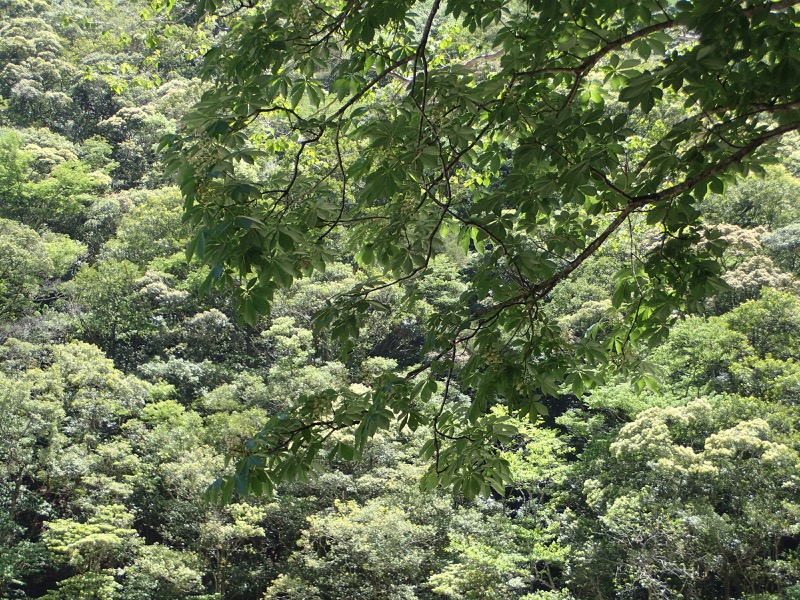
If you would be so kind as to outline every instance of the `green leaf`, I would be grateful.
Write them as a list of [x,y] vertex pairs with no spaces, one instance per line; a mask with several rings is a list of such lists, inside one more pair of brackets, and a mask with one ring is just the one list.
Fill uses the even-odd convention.
[[289,98],[291,107],[296,108],[300,102],[303,96],[306,89],[306,85],[305,81],[297,81],[292,87],[291,92]]

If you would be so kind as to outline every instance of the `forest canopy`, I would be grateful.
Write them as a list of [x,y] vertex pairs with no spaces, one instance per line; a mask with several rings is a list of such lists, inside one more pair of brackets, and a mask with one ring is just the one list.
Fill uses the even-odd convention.
[[793,2],[482,2],[197,2],[182,0],[0,0],[0,598],[51,600],[797,600],[800,594],[800,137],[796,131],[798,8]]
[[[794,2],[501,2],[251,2],[234,5],[200,1],[197,10],[226,31],[206,56],[202,71],[210,86],[176,135],[166,138],[168,170],[177,175],[187,219],[197,230],[187,252],[210,265],[207,283],[233,287],[243,319],[250,324],[269,311],[275,294],[351,252],[366,276],[314,314],[315,327],[341,343],[344,354],[354,347],[368,315],[386,308],[380,297],[389,289],[399,289],[404,306],[413,306],[438,257],[460,252],[476,255],[459,300],[430,315],[422,328],[424,357],[383,373],[369,391],[333,390],[308,397],[274,419],[249,443],[237,477],[218,482],[224,496],[306,476],[325,440],[339,429],[355,428],[354,442],[338,448],[344,459],[360,454],[367,440],[395,418],[411,427],[432,423],[431,438],[422,453],[434,458],[428,483],[452,485],[470,497],[506,486],[508,469],[498,450],[514,433],[491,409],[503,404],[515,415],[546,414],[546,399],[567,388],[579,396],[619,367],[638,369],[642,386],[651,380],[636,348],[663,340],[670,322],[699,309],[705,296],[727,287],[721,276],[726,241],[702,223],[700,205],[709,193],[723,194],[727,185],[775,161],[775,141],[800,127],[800,46]],[[551,302],[558,288],[608,245],[629,246],[629,255],[613,276],[612,307],[582,335],[564,338]],[[434,415],[419,412],[441,385],[444,391]],[[635,247],[634,236],[648,236],[649,243]]]

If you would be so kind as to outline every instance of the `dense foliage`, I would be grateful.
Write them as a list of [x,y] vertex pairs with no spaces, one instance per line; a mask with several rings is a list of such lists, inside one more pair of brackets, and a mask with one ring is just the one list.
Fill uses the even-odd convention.
[[[126,1],[0,0],[0,597],[56,600],[491,599],[673,598],[775,600],[800,596],[800,140],[772,135],[797,124],[797,16],[793,4],[665,3],[664,13],[644,3],[573,3],[571,18],[533,3],[424,3],[412,16],[407,2],[368,3],[330,33],[329,56],[263,40],[329,23],[337,4],[284,2],[230,8]],[[164,135],[176,148],[170,161],[192,158],[181,173],[182,188],[171,187],[156,152]],[[610,165],[629,178],[629,195],[664,194],[630,210],[605,178]],[[332,421],[298,443],[285,429],[312,417]],[[296,60],[284,83],[259,79],[279,62]],[[228,503],[207,502],[203,497],[214,480],[227,482]],[[476,332],[470,341],[441,345],[448,331]],[[269,474],[262,470],[269,441],[280,450]],[[570,168],[533,142],[556,143]],[[248,279],[265,260],[272,266],[247,291]],[[449,465],[452,477],[436,488],[436,468]],[[655,35],[613,42],[649,26]],[[676,196],[663,192],[706,173]],[[513,314],[538,309],[517,329]],[[450,136],[430,136],[430,123],[449,129]],[[521,77],[516,87],[499,85],[512,71]],[[534,284],[559,277],[545,295]],[[569,26],[562,40],[540,34]],[[396,59],[382,52],[406,39]],[[603,20],[602,38],[589,33]]]
[[[640,344],[660,342],[676,315],[700,310],[702,298],[725,287],[719,264],[725,248],[718,231],[704,229],[699,203],[710,192],[722,192],[737,174],[761,173],[777,138],[800,128],[800,48],[794,3],[571,1],[485,2],[251,2],[219,21],[230,28],[206,56],[203,71],[211,87],[184,120],[181,132],[167,137],[169,170],[177,174],[188,221],[199,229],[187,250],[210,265],[209,280],[233,287],[246,323],[268,313],[275,294],[351,251],[367,276],[314,315],[315,329],[328,331],[346,353],[357,343],[366,318],[387,307],[380,294],[393,287],[406,307],[425,299],[424,281],[451,243],[474,260],[459,300],[421,320],[424,353],[379,378],[372,390],[357,395],[341,389],[310,397],[265,427],[239,466],[238,478],[220,482],[220,493],[304,477],[332,433],[355,426],[353,446],[357,455],[376,430],[388,427],[393,417],[410,426],[432,424],[430,440],[422,452],[434,458],[425,483],[453,486],[469,497],[503,489],[510,480],[499,447],[512,441],[508,424],[490,412],[497,402],[517,417],[546,412],[542,400],[567,386],[578,395],[602,382],[610,367],[636,364]],[[611,296],[615,318],[595,323],[587,335],[561,336],[549,298],[593,256],[612,243],[629,245],[629,256],[617,262]],[[439,383],[445,384],[440,406],[433,419],[422,410]],[[227,11],[220,1],[199,1],[200,12],[214,17]]]

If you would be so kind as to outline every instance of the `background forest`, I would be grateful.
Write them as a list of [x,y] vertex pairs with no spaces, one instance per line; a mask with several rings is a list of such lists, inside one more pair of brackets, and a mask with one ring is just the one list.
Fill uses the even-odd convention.
[[[543,401],[549,412],[537,420],[510,420],[515,432],[503,446],[515,483],[500,494],[469,501],[459,493],[420,491],[427,464],[418,457],[426,432],[393,426],[375,435],[360,460],[349,460],[347,431],[331,436],[315,477],[282,486],[273,497],[236,497],[227,506],[204,502],[204,491],[226,469],[225,458],[301,395],[339,386],[362,389],[389,366],[412,367],[421,359],[423,321],[456,305],[478,256],[452,242],[417,283],[420,299],[410,306],[390,287],[379,298],[389,308],[366,321],[357,344],[343,361],[338,341],[312,332],[311,316],[334,294],[364,280],[375,267],[345,252],[321,274],[297,282],[276,297],[270,315],[247,325],[237,317],[233,293],[203,287],[209,268],[185,260],[191,232],[182,219],[182,196],[165,178],[155,147],[200,95],[199,63],[217,33],[212,23],[197,25],[190,6],[178,4],[168,21],[134,0],[0,0],[0,557],[0,597],[76,600],[436,599],[738,598],[752,600],[800,598],[800,138],[786,137],[764,176],[751,175],[705,198],[704,221],[724,240],[722,286],[691,314],[682,315],[663,345],[640,352],[647,377],[620,376],[592,390],[554,387]],[[581,338],[598,320],[613,319],[613,277],[629,254],[653,244],[644,226],[605,246],[556,292],[549,306],[564,338]],[[453,22],[445,33],[453,44],[469,44],[469,35]],[[442,389],[429,395],[431,415]]]

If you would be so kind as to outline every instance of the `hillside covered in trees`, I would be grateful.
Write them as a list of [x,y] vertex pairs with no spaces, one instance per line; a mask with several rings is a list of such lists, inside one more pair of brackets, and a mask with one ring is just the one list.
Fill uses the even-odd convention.
[[[800,18],[794,2],[696,4],[741,12],[753,37],[724,25],[732,47],[722,47],[713,14],[694,21],[695,3],[665,1],[661,10],[681,31],[667,36],[649,3],[569,1],[571,27],[589,31],[595,17],[607,36],[553,38],[547,65],[524,69],[537,23],[561,22],[538,2],[487,2],[470,12],[459,2],[372,2],[337,21],[337,2],[165,3],[130,0],[0,0],[0,599],[93,600],[380,600],[800,599],[800,95]],[[745,101],[711,110],[709,71],[730,102],[739,76],[753,79]],[[595,160],[629,177],[628,204],[613,204],[621,182],[591,171]],[[680,85],[658,69],[661,55],[683,66]],[[592,6],[612,5],[625,19],[592,14]],[[659,34],[628,41],[615,27]],[[542,134],[560,147],[535,146],[528,137]],[[494,81],[511,69],[517,79],[505,86]],[[315,43],[293,33],[313,30]]]

